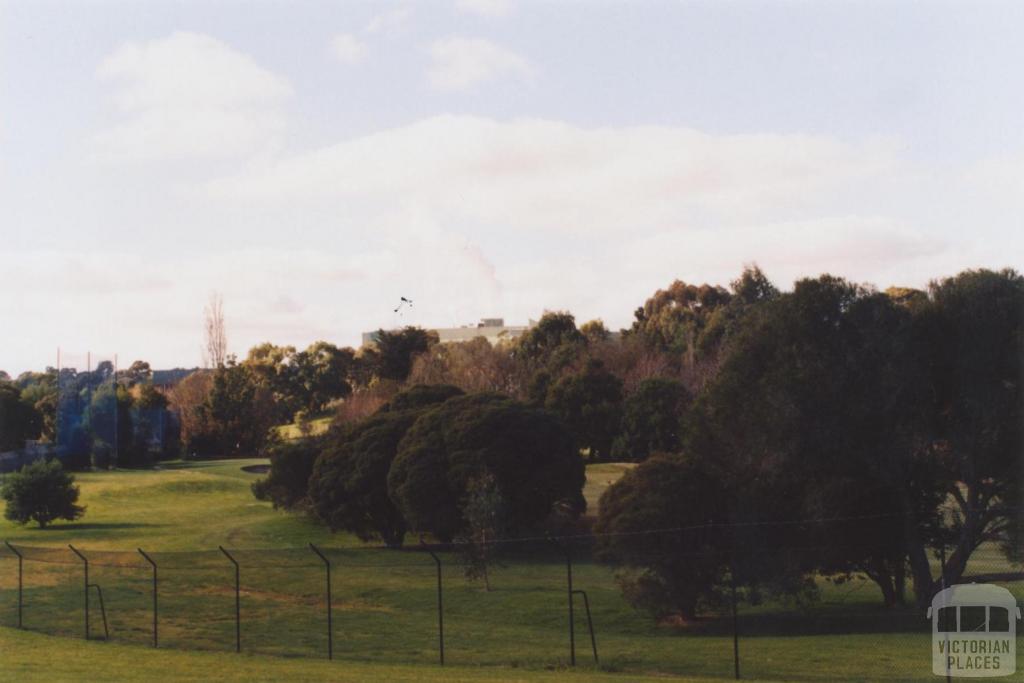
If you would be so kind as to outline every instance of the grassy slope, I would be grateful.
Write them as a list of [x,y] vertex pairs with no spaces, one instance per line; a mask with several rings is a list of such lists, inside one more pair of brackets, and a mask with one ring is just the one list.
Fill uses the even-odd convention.
[[[158,471],[89,473],[78,476],[88,513],[82,521],[41,530],[0,521],[0,537],[25,545],[62,548],[70,542],[101,559],[103,550],[183,551],[204,548],[210,552],[193,556],[169,555],[162,559],[161,638],[168,647],[229,651],[233,643],[233,595],[230,571],[216,549],[219,543],[231,548],[299,548],[309,541],[325,545],[355,545],[354,538],[331,534],[301,517],[281,513],[252,498],[248,487],[256,477],[240,469],[258,460],[172,464]],[[862,582],[840,587],[827,586],[815,611],[804,615],[775,605],[743,609],[741,624],[744,678],[766,680],[820,680],[824,671],[831,680],[930,680],[926,620],[913,610],[895,613],[880,611],[874,586]],[[371,553],[335,555],[335,655],[349,662],[361,680],[402,680],[406,672],[429,681],[436,672],[433,575],[430,563],[410,553],[380,555]],[[560,667],[566,663],[564,567],[558,557],[511,560],[492,574],[496,590],[489,594],[460,578],[456,561],[448,561],[445,584],[446,638],[450,663],[489,667],[467,675],[519,676],[511,667],[494,671],[491,666]],[[624,603],[609,569],[580,561],[575,570],[576,587],[589,591],[603,666],[631,672],[679,673],[704,676],[729,675],[732,665],[728,622],[712,622],[686,633],[658,627]],[[299,549],[278,566],[251,568],[271,555],[252,554],[243,563],[243,650],[308,658],[323,656],[322,569],[312,563],[291,566]],[[27,588],[27,624],[31,629],[70,636],[81,634],[80,566],[33,562]],[[115,642],[145,644],[149,635],[148,573],[142,568],[95,568],[91,578],[104,586]],[[98,667],[134,665],[132,650],[8,632],[0,638],[5,670],[47,661],[75,679],[74,656],[65,657],[63,647],[90,647]],[[0,558],[0,625],[14,625],[16,562]],[[231,671],[261,671],[262,658],[181,653],[189,668],[224,664]],[[316,661],[267,659],[269,669],[299,678],[316,677]],[[594,513],[595,497],[623,466],[599,465],[591,467],[587,493]],[[579,622],[578,657],[585,663],[589,643]],[[373,566],[375,557],[399,558],[404,566]],[[68,550],[50,558],[67,563]],[[8,648],[22,653],[9,661]],[[42,658],[44,649],[60,659]]]
[[[95,680],[135,682],[166,681],[220,681],[224,682],[329,680],[339,683],[370,683],[381,681],[400,683],[428,683],[439,681],[450,683],[472,683],[494,681],[544,683],[559,681],[634,681],[654,683],[664,677],[628,676],[590,672],[512,670],[507,668],[455,667],[368,664],[348,661],[327,662],[322,659],[288,658],[255,655],[238,657],[221,653],[147,649],[137,646],[56,638],[39,634],[0,627],[1,679],[28,683],[58,683],[62,681],[91,681]],[[699,679],[703,683],[715,683],[710,679]]]
[[[295,439],[302,436],[301,431],[297,423],[292,423],[277,427],[278,434],[285,439]],[[328,416],[315,418],[310,420],[312,434],[319,434],[327,431],[333,419],[329,414]]]

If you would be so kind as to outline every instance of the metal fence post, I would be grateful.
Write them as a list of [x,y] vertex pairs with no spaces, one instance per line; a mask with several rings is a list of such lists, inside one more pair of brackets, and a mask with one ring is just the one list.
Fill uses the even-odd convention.
[[328,648],[329,661],[333,659],[333,638],[332,615],[331,578],[331,565],[329,559],[312,543],[308,543],[311,550],[319,556],[323,561],[326,567],[326,586],[327,618]]
[[235,568],[235,578],[236,598],[235,602],[236,622],[236,652],[240,653],[240,564],[221,546],[217,546],[220,550],[233,564]]
[[153,622],[153,647],[158,648],[158,572],[157,565],[153,559],[140,548],[137,548],[138,551],[152,567],[153,572],[152,579]]
[[571,666],[576,666],[575,649],[574,620],[573,589],[571,549],[566,545],[566,561],[568,589],[567,593],[568,599],[569,630],[570,642],[570,660]]
[[18,560],[18,628],[23,629],[23,556],[15,547],[5,540],[4,543],[9,550],[17,556]]
[[89,622],[89,564],[87,558],[70,544],[67,546],[84,562],[84,608],[85,638],[87,641],[90,637]]
[[439,637],[439,645],[440,665],[444,666],[445,661],[444,638],[443,605],[442,574],[442,564],[440,559],[431,549],[426,549],[434,561],[436,566],[437,594],[438,627]]
[[736,680],[740,680],[740,662],[738,632],[738,613],[736,587],[735,560],[731,569],[731,594],[733,625],[734,675]]

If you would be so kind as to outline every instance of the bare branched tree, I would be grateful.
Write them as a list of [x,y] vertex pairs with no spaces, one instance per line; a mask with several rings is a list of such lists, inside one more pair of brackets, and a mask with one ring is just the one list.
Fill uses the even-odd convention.
[[223,307],[223,298],[218,292],[212,292],[208,304],[204,310],[204,337],[205,345],[203,349],[203,358],[204,366],[208,368],[217,368],[223,366],[227,359],[227,340]]

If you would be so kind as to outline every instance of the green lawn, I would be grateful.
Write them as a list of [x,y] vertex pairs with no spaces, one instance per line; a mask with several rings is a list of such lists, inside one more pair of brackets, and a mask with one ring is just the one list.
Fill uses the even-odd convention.
[[[147,649],[139,646],[65,639],[0,627],[0,679],[28,683],[58,683],[62,681],[115,681],[147,683],[154,681],[211,681],[228,682],[329,680],[338,683],[435,683],[483,683],[496,681],[532,683],[579,682],[597,681],[611,683],[633,681],[648,683],[663,681],[664,677],[654,677],[565,670],[515,670],[510,668],[415,665],[388,665],[306,658],[289,658],[255,655],[226,655],[221,653]],[[709,683],[724,679],[675,679],[675,681]]]
[[[315,418],[310,420],[311,430],[311,434],[320,434],[326,432],[334,418],[331,414],[327,416]],[[297,423],[290,423],[292,424],[282,425],[276,428],[279,435],[285,439],[295,439],[303,436]]]
[[[195,670],[197,677],[237,680],[333,677],[352,674],[352,680],[542,680],[561,674],[569,662],[564,556],[544,547],[506,555],[492,574],[492,593],[464,580],[456,557],[444,556],[445,644],[449,669],[437,669],[436,582],[434,564],[424,553],[362,549],[352,536],[333,535],[306,519],[278,511],[252,497],[248,486],[258,477],[241,469],[264,460],[164,464],[159,470],[85,473],[78,476],[87,513],[82,520],[41,530],[0,521],[0,537],[27,549],[24,620],[30,634],[0,628],[4,675],[13,670],[25,681],[49,667],[61,674],[46,680],[88,678],[83,667],[93,666],[129,680],[136,665],[140,681]],[[807,609],[775,604],[741,608],[741,667],[747,680],[931,681],[927,619],[914,609],[882,610],[873,583],[856,581],[842,586],[823,584],[821,601]],[[685,628],[657,625],[624,602],[611,569],[592,563],[581,552],[574,566],[574,587],[588,591],[603,670],[621,674],[619,680],[641,680],[640,675],[682,675],[714,680],[733,673],[731,619],[711,618]],[[90,559],[90,581],[102,586],[112,642],[83,643],[82,564],[66,546],[71,542]],[[17,561],[0,550],[0,626],[17,624]],[[309,541],[325,548],[332,562],[335,663],[318,662],[326,653],[324,567],[307,547]],[[135,549],[141,546],[160,563],[160,652],[137,656],[152,637],[150,570]],[[216,546],[223,545],[241,561],[242,657],[234,655],[234,572]],[[587,495],[593,514],[597,496],[627,465],[602,464],[588,467]],[[595,673],[584,617],[578,613],[576,635],[579,668]],[[94,594],[90,613],[92,634],[103,632]],[[978,556],[990,562],[976,571],[1001,564],[999,556],[987,550]],[[1024,596],[1020,582],[1009,586]]]

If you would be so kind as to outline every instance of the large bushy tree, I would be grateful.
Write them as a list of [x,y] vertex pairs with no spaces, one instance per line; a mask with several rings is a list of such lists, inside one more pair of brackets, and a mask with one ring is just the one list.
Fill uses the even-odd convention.
[[[282,452],[271,459],[271,472],[266,481],[266,493],[275,503],[288,507],[307,501],[312,512],[332,529],[350,531],[365,540],[380,539],[389,545],[401,545],[406,529],[404,520],[388,495],[387,477],[399,443],[412,423],[426,410],[463,392],[452,386],[415,386],[396,395],[373,415],[358,421],[334,425],[326,435],[303,446],[300,453]],[[310,445],[318,449],[316,456],[310,458]]]
[[471,481],[489,474],[507,503],[512,533],[537,527],[550,515],[556,504],[562,503],[577,514],[586,508],[581,492],[584,481],[583,463],[575,449],[573,439],[557,419],[545,411],[531,407],[501,395],[484,393],[453,398],[420,416],[402,439],[388,478],[389,493],[412,531],[431,533],[444,541],[469,532],[464,506]]
[[623,390],[622,381],[606,370],[600,361],[590,360],[580,372],[565,376],[555,383],[547,392],[545,407],[560,418],[573,436],[578,447],[589,451],[589,457],[593,460],[607,459],[611,452],[612,443],[619,431],[622,413]]
[[696,617],[701,603],[712,599],[729,566],[731,546],[729,533],[721,527],[731,519],[725,483],[699,460],[676,455],[658,454],[628,471],[600,497],[598,520],[595,525],[597,558],[621,566],[620,582],[627,598],[636,606],[651,612],[658,618],[676,615],[688,620]]
[[382,379],[401,381],[406,380],[411,371],[413,363],[417,355],[427,352],[430,347],[438,342],[437,334],[411,325],[393,332],[381,329],[377,331],[373,352],[363,354],[372,369],[373,375]]
[[641,382],[637,389],[624,403],[620,432],[612,444],[611,459],[621,461],[642,461],[654,452],[674,453],[679,451],[682,443],[682,426],[683,414],[688,402],[688,395],[681,382],[667,378],[650,378]]

